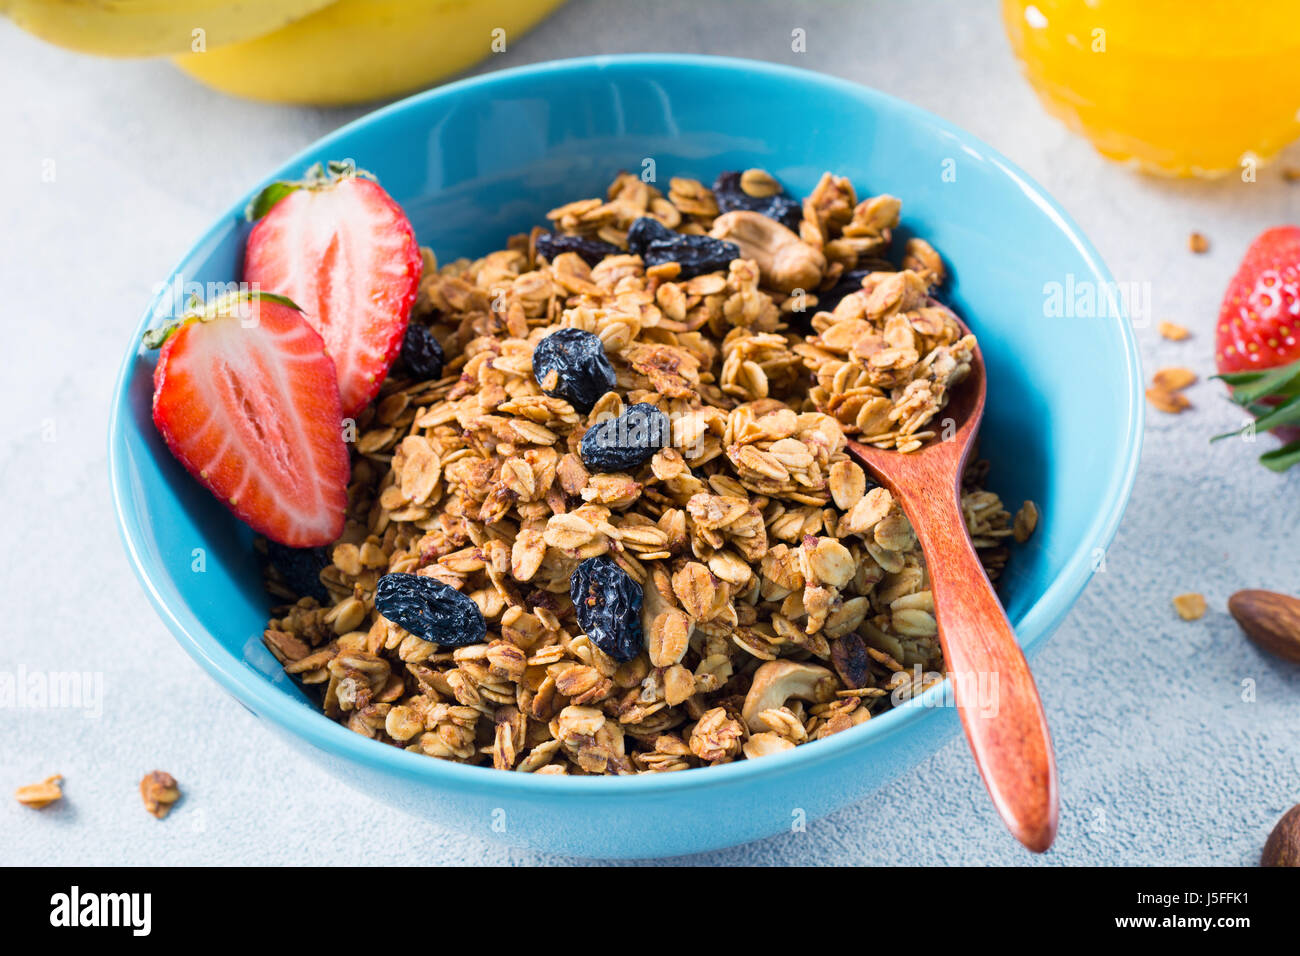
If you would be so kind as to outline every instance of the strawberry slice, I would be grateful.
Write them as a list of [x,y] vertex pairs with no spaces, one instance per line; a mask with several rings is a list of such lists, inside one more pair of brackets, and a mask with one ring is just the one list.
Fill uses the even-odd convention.
[[343,532],[350,467],[342,432],[339,394],[333,366],[321,338],[293,303],[279,296],[233,294],[221,298],[165,328],[146,334],[146,345],[163,344],[154,375],[153,420],[174,456],[239,518],[266,537],[294,548],[331,544]]
[[418,287],[422,261],[411,224],[400,207],[373,179],[347,161],[311,168],[303,181],[271,184],[250,205],[249,218],[260,218],[248,239],[245,258],[245,281],[288,297],[301,306],[309,322],[320,333],[336,368],[344,416],[354,417],[375,397],[400,349]]

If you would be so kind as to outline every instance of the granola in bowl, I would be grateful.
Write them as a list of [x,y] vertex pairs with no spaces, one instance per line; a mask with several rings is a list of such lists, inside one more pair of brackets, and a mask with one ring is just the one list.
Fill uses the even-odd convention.
[[[365,736],[442,759],[545,774],[626,774],[698,767],[773,753],[853,727],[941,678],[943,663],[923,556],[903,510],[845,453],[845,436],[905,454],[935,437],[934,420],[967,371],[973,342],[933,293],[945,277],[941,258],[924,240],[909,239],[897,264],[887,258],[901,207],[892,196],[858,199],[849,181],[827,174],[800,204],[761,169],[721,175],[714,187],[674,178],[666,194],[632,175],[620,175],[605,194],[551,211],[552,229],[514,237],[498,253],[439,265],[427,248],[402,360],[358,419],[343,536],[315,556],[271,546],[268,587],[290,603],[275,610],[263,640],[289,674],[320,691],[324,713]],[[990,577],[1005,564],[1012,520],[976,465],[968,470],[961,500],[968,527]]]

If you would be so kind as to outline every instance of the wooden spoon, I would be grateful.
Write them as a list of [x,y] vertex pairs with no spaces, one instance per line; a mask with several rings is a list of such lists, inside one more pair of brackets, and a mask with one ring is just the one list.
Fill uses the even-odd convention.
[[983,414],[987,390],[983,358],[976,346],[967,378],[952,389],[949,403],[933,421],[941,434],[914,452],[905,454],[848,441],[848,452],[901,502],[926,556],[941,643],[958,710],[975,761],[996,808],[1010,832],[1031,851],[1043,852],[1053,843],[1058,823],[1057,775],[1050,734],[1036,687],[1011,625],[973,547],[960,506],[961,479]]

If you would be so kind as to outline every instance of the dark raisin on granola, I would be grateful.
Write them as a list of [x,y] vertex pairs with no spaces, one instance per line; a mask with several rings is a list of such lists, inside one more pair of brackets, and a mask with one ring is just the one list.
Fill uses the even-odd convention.
[[685,236],[669,228],[656,218],[649,216],[642,216],[635,220],[629,228],[628,237],[629,250],[639,255],[651,244],[657,242],[672,242]]
[[381,576],[375,588],[375,608],[386,619],[402,627],[415,636],[443,647],[459,647],[485,642],[486,626],[481,610],[470,597],[450,586],[433,578],[414,574],[394,572]]
[[590,265],[595,266],[607,256],[623,254],[623,250],[612,244],[601,240],[580,236],[555,233],[543,233],[537,236],[535,247],[536,255],[552,263],[558,255],[567,252],[574,252]]
[[784,191],[768,197],[754,197],[745,192],[741,185],[741,171],[721,172],[712,187],[720,212],[724,213],[736,210],[754,211],[777,221],[796,232],[802,216],[802,203]]
[[582,561],[571,576],[570,594],[579,625],[593,644],[616,661],[627,662],[633,659],[643,648],[641,613],[643,589],[607,554]]
[[862,290],[862,280],[872,273],[872,269],[852,269],[844,272],[830,289],[815,292],[818,300],[816,307],[817,311],[832,311],[846,296]]
[[332,603],[327,590],[320,579],[320,572],[332,563],[331,551],[326,547],[304,548],[295,548],[267,539],[267,556],[270,564],[278,570],[288,588],[300,597],[313,597],[324,606]]
[[689,278],[703,274],[727,270],[731,261],[740,257],[739,247],[732,243],[710,237],[679,233],[669,229],[653,217],[641,217],[634,222],[628,232],[629,250],[642,258],[646,268],[677,261],[681,267],[680,278]]
[[834,669],[846,687],[853,689],[869,686],[872,661],[867,652],[866,646],[861,636],[853,631],[846,635],[830,641],[831,658]]
[[639,403],[629,406],[620,416],[590,427],[582,437],[579,452],[582,462],[591,470],[605,473],[623,471],[633,468],[647,461],[670,441],[670,423],[668,417],[653,404]]
[[399,355],[402,368],[412,376],[422,380],[435,380],[442,377],[445,361],[444,350],[430,329],[417,321],[411,321],[407,327]]
[[566,400],[578,411],[587,414],[602,396],[614,388],[616,379],[614,370],[605,351],[603,342],[596,334],[570,327],[560,329],[548,335],[539,342],[533,353],[532,368],[535,379],[545,394]]

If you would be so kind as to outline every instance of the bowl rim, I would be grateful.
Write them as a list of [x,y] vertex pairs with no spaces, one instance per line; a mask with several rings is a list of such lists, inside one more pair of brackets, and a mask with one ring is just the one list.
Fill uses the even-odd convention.
[[[115,383],[108,430],[108,467],[115,517],[132,569],[157,613],[187,653],[247,709],[323,752],[351,759],[375,771],[398,774],[417,781],[480,793],[508,791],[519,797],[567,794],[609,799],[717,787],[771,774],[795,772],[832,760],[845,752],[903,732],[942,706],[946,680],[915,699],[844,732],[767,757],[670,773],[582,777],[506,772],[431,758],[366,739],[286,694],[216,640],[188,606],[174,608],[165,601],[139,548],[146,531],[129,504],[123,430],[129,417],[127,393],[142,333],[151,321],[163,291],[150,302],[129,343]],[[436,101],[451,101],[467,90],[488,90],[529,78],[629,69],[690,69],[750,73],[847,95],[873,110],[892,112],[946,134],[1009,178],[1065,234],[1095,279],[1113,284],[1110,270],[1070,215],[1018,166],[983,141],[935,114],[875,89],[815,71],[750,59],[692,54],[639,53],[558,59],[477,75],[426,90],[372,110],[313,141],[281,165],[295,168],[339,139],[374,122]],[[1068,612],[1093,575],[1092,554],[1110,545],[1125,512],[1140,459],[1144,413],[1140,359],[1135,333],[1125,311],[1117,317],[1127,378],[1128,415],[1122,440],[1126,452],[1111,473],[1104,498],[1111,506],[1096,515],[1068,563],[1025,612],[1017,632],[1026,651],[1042,641]],[[232,205],[188,249],[168,275],[169,283],[198,249],[210,244],[245,207],[247,196]]]

